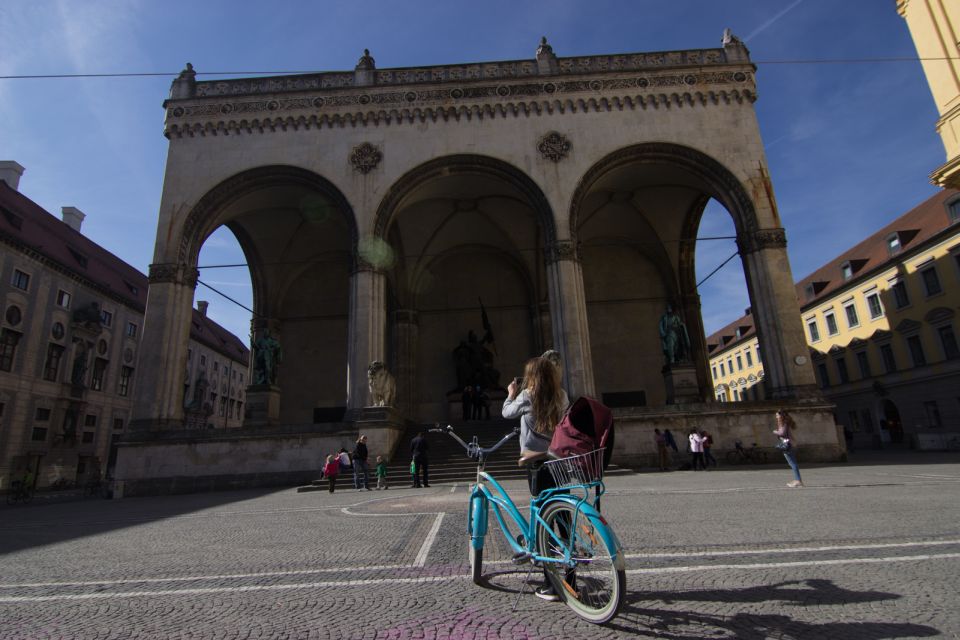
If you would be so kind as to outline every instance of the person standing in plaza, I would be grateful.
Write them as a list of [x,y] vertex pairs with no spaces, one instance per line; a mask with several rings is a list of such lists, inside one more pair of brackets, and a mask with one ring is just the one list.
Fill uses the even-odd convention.
[[[506,419],[521,418],[520,439],[521,456],[518,465],[527,467],[528,483],[531,495],[536,497],[541,491],[556,486],[548,469],[541,464],[546,457],[556,425],[560,422],[569,405],[567,394],[561,385],[560,369],[544,356],[530,359],[526,364],[522,381],[525,386],[522,390],[516,378],[508,385],[508,395],[503,405],[502,416]],[[544,569],[544,584],[535,591],[536,596],[549,601],[559,601],[559,597]]]
[[412,440],[410,448],[414,465],[414,487],[417,488],[430,486],[428,473],[429,461],[429,445],[425,437],[423,432],[419,432],[416,437]]
[[360,435],[355,445],[353,453],[353,466],[354,488],[358,490],[366,489],[371,490],[369,486],[369,472],[367,462],[368,457],[367,438],[365,435]]
[[657,450],[659,467],[661,471],[666,471],[668,466],[667,442],[664,434],[657,428],[655,428],[654,433],[655,442]]
[[340,470],[340,464],[337,454],[331,454],[327,456],[323,471],[324,477],[328,480],[329,491],[332,495],[335,491],[336,480]]
[[340,467],[340,471],[343,472],[348,471],[352,469],[352,465],[349,454],[345,448],[341,448],[337,455],[337,457]]
[[703,440],[703,462],[705,470],[709,470],[711,462],[715,468],[718,466],[718,462],[712,454],[711,449],[713,445],[713,439],[709,432],[701,431],[701,436]]
[[383,489],[384,490],[388,489],[387,478],[387,466],[381,455],[376,457],[377,464],[375,472],[377,479],[377,490]]
[[801,477],[796,457],[796,442],[794,431],[796,428],[796,424],[792,417],[784,410],[781,409],[776,412],[776,420],[777,428],[772,432],[780,439],[777,448],[781,450],[787,462],[794,474],[795,480],[787,484],[788,487],[796,488],[804,486]]
[[690,432],[688,438],[690,451],[692,455],[692,470],[697,471],[699,466],[701,468],[706,469],[703,456],[703,437],[695,430]]

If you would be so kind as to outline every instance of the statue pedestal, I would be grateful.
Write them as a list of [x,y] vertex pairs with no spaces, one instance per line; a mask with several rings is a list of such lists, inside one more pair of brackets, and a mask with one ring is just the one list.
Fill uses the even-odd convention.
[[682,363],[665,366],[662,371],[666,392],[666,404],[678,404],[695,403],[701,401],[695,368],[693,364]]
[[[353,422],[357,430],[357,435],[366,435],[368,439],[367,444],[370,455],[369,463],[371,470],[376,466],[376,456],[380,455],[389,460],[390,454],[397,446],[407,426],[403,413],[397,407],[366,407],[348,412],[346,419]],[[408,454],[405,452],[397,452],[401,457]]]
[[275,426],[279,425],[280,402],[281,389],[272,385],[252,385],[247,388],[244,426],[257,427]]

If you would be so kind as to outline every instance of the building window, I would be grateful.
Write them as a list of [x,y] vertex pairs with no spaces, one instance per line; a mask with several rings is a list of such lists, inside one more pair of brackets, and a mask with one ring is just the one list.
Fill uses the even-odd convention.
[[885,372],[888,373],[895,372],[897,368],[893,350],[890,344],[885,344],[880,346],[880,350]]
[[960,357],[960,351],[952,325],[947,325],[937,329],[938,334],[943,348],[945,358],[951,360]]
[[219,362],[215,361],[214,360],[213,367],[213,372],[216,373],[218,372],[219,368]]
[[884,313],[881,301],[878,293],[874,292],[866,296],[866,299],[871,319],[876,319],[882,317]]
[[70,308],[71,299],[71,295],[67,292],[59,289],[57,296],[56,304],[61,307],[66,309]]
[[97,416],[94,414],[85,414],[84,426],[89,427],[96,427],[97,423]]
[[894,255],[900,251],[901,247],[899,236],[896,232],[887,237],[886,241],[889,254]]
[[849,383],[849,377],[846,365],[845,358],[836,358],[836,366],[838,371],[839,377],[840,384]]
[[0,370],[9,372],[12,371],[16,350],[21,334],[5,328],[0,331]]
[[228,412],[229,418],[233,419],[234,415],[235,407],[235,400],[230,399],[229,403],[229,407]]
[[758,364],[762,363],[760,346],[758,344],[755,349],[756,353],[756,357]]
[[932,296],[942,292],[942,288],[935,266],[931,266],[922,270],[921,275],[927,296]]
[[848,326],[848,328],[853,328],[859,326],[859,321],[858,316],[855,305],[852,301],[850,303],[844,306],[844,309]]
[[103,390],[104,379],[108,361],[102,358],[96,358],[94,363],[91,381],[91,389],[94,390],[99,391]]
[[43,378],[48,381],[56,381],[58,377],[60,363],[64,352],[64,347],[55,343],[49,343],[44,368]]
[[747,366],[750,367],[753,365],[752,358],[752,354],[748,349],[745,353],[746,361]]
[[820,340],[820,336],[818,327],[817,323],[815,319],[808,320],[808,329],[810,337],[810,342],[817,342]]
[[105,327],[112,327],[112,320],[113,314],[106,310],[101,310],[101,324]]
[[854,410],[848,412],[849,427],[850,427],[852,431],[857,432],[860,430],[860,426],[858,413]]
[[125,397],[128,396],[130,384],[133,376],[134,369],[123,365],[121,368],[118,394]]
[[124,426],[124,422],[122,418],[115,418],[113,421],[113,430],[118,431],[122,430]]
[[738,371],[742,371],[743,367],[742,360],[742,358],[740,354],[736,355],[737,369]]
[[712,375],[713,379],[716,379],[717,377],[717,370],[716,366],[713,366],[712,369]]
[[202,367],[206,365],[206,359],[205,355],[201,355],[200,358],[200,366]]
[[948,212],[948,216],[951,223],[953,223],[960,220],[960,199],[955,199],[947,205]]
[[11,284],[16,288],[26,291],[29,289],[30,275],[22,271],[15,269],[12,277]]
[[43,427],[33,427],[31,437],[31,441],[38,442],[42,442],[46,441],[47,437],[47,433],[48,429]]
[[874,429],[872,414],[869,409],[863,409],[861,412],[861,421],[865,431],[868,433],[873,433]]
[[841,272],[843,280],[849,280],[853,275],[853,270],[851,264],[848,262],[844,262],[841,266]]
[[5,316],[6,321],[10,326],[15,326],[19,325],[22,319],[22,314],[19,308],[15,305],[12,305],[7,308]]
[[127,337],[134,338],[137,336],[138,330],[138,325],[129,321],[127,324],[126,333]]
[[42,421],[44,422],[49,421],[51,413],[51,409],[43,407],[38,407],[35,412],[35,421]]
[[895,303],[898,309],[904,308],[910,304],[906,288],[905,281],[899,280],[891,284],[891,289],[894,295]]
[[723,377],[726,375],[725,370],[725,366],[723,362],[722,362],[720,363],[719,364],[720,372],[720,376]]
[[838,325],[835,316],[833,312],[829,312],[824,314],[828,332],[828,335],[833,336],[839,333]]
[[926,364],[925,356],[923,351],[922,344],[918,335],[914,335],[907,337],[907,343],[913,363],[913,367],[922,366]]
[[226,396],[221,396],[219,408],[219,416],[223,418],[226,414],[226,410],[227,398]]
[[731,376],[734,372],[733,360],[732,357],[728,359],[727,364],[727,368]]
[[826,388],[830,386],[829,377],[827,367],[825,363],[819,363],[817,367],[820,379],[820,384],[821,388]]
[[866,351],[858,351],[856,354],[856,358],[861,378],[865,379],[870,377],[870,369],[868,356]]
[[243,403],[239,401],[237,403],[237,415],[238,419],[243,417],[242,411],[242,407]]
[[84,431],[82,435],[82,443],[93,443],[94,441],[95,432],[91,431]]
[[942,425],[940,414],[936,401],[924,401],[924,408],[927,420],[927,423],[930,428],[940,428]]

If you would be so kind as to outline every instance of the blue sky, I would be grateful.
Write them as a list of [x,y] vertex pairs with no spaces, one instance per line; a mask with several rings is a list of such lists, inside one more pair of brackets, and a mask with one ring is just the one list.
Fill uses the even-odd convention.
[[[308,71],[352,69],[364,48],[370,48],[379,68],[533,57],[539,38],[545,34],[559,56],[716,47],[726,26],[745,41],[758,68],[758,115],[778,204],[785,225],[794,276],[797,280],[935,192],[926,176],[946,159],[934,126],[937,114],[919,62],[782,64],[777,61],[916,57],[916,50],[892,0],[614,0],[434,1],[381,2],[282,0],[266,3],[243,0],[73,0],[7,0],[0,4],[0,75],[157,72],[177,73],[189,60],[200,74],[219,71]],[[173,75],[148,78],[0,79],[0,159],[16,160],[27,168],[19,189],[56,216],[66,204],[86,212],[83,233],[144,272],[151,261],[166,152],[161,105],[169,90]],[[706,329],[709,333],[738,317],[748,305],[740,261],[735,259],[700,287]],[[211,300],[210,316],[243,338],[247,336],[250,314],[200,286],[196,297]],[[200,278],[249,305],[249,278],[243,269],[204,271]],[[209,238],[200,264],[239,262],[233,237],[225,230]],[[704,277],[737,249],[732,241],[714,241],[698,247],[698,270]],[[701,227],[700,236],[733,235],[732,223],[724,210],[711,206]]]

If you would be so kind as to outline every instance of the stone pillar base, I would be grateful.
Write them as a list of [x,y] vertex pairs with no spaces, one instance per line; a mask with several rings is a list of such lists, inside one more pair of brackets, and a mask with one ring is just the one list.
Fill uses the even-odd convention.
[[370,457],[368,461],[371,471],[376,465],[376,455],[382,455],[386,460],[390,460],[406,428],[406,420],[401,411],[395,407],[366,407],[348,412],[348,419],[353,422],[357,429],[357,435],[366,435],[368,439],[367,444]]
[[243,426],[258,427],[275,426],[279,425],[280,403],[280,389],[272,385],[252,385],[247,388],[246,401],[246,414]]
[[696,367],[692,364],[684,364],[666,365],[662,371],[666,392],[666,404],[683,404],[701,402],[697,380]]

